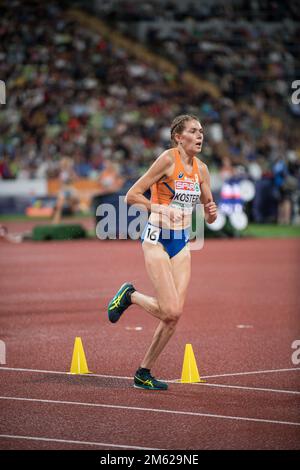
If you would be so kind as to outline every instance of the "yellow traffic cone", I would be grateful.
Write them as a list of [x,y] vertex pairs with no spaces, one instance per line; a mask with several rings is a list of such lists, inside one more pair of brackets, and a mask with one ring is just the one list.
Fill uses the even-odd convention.
[[71,367],[70,372],[72,374],[86,374],[91,373],[88,369],[88,368],[84,351],[81,339],[80,337],[76,337],[75,340],[72,359]]
[[198,370],[194,354],[193,349],[191,344],[186,344],[181,378],[181,383],[189,383],[206,382],[205,380],[201,379]]

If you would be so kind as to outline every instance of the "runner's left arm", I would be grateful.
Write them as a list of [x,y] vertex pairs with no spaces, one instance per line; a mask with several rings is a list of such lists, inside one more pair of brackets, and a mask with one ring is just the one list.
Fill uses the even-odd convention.
[[207,166],[202,161],[201,168],[201,174],[203,178],[201,185],[201,194],[200,201],[204,204],[205,218],[206,222],[209,224],[213,223],[217,217],[217,206],[213,200],[213,196],[211,191],[210,182],[210,177],[209,172]]

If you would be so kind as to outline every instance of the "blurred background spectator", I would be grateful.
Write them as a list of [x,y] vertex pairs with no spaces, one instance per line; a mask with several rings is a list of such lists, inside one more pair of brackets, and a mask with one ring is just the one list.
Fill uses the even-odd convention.
[[[110,165],[117,178],[130,181],[137,179],[166,146],[170,146],[169,125],[175,114],[189,113],[198,115],[204,127],[205,137],[202,158],[210,168],[213,189],[217,198],[225,181],[243,176],[255,184],[256,194],[249,210],[250,219],[259,222],[299,223],[300,162],[299,105],[292,102],[292,84],[300,75],[299,59],[300,11],[295,1],[284,2],[264,0],[225,2],[214,0],[181,2],[174,0],[164,1],[103,0],[88,2],[26,2],[5,0],[1,3],[0,50],[0,77],[7,85],[6,105],[0,108],[0,179],[58,178],[61,160],[64,156],[71,158],[76,176],[100,181]],[[155,66],[135,55],[133,47],[122,47],[113,40],[116,33],[121,33],[157,55],[158,60],[163,57],[175,67],[174,73]],[[102,34],[70,16],[68,9],[75,6],[92,14],[111,28],[111,34]],[[206,87],[187,85],[183,78],[187,71],[215,88],[211,94]]]
[[78,209],[79,203],[79,198],[73,184],[76,179],[76,174],[74,170],[74,165],[73,160],[69,157],[65,157],[60,160],[60,171],[59,175],[60,185],[60,189],[57,198],[54,212],[53,217],[53,223],[56,224],[60,223],[64,211],[71,215],[75,214]]

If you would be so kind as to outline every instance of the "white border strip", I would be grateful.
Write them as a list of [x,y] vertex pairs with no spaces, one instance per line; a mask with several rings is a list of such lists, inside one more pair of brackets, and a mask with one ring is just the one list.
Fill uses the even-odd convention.
[[179,415],[189,416],[204,417],[224,419],[233,420],[248,421],[260,423],[278,424],[285,425],[296,426],[300,426],[300,423],[295,422],[272,420],[257,418],[242,417],[236,416],[223,415],[204,413],[184,411],[172,410],[149,408],[115,405],[107,404],[89,403],[83,402],[61,401],[28,398],[22,397],[18,397],[0,396],[0,400],[8,400],[23,401],[41,403],[59,404],[66,405],[76,405],[88,407],[96,407],[112,409],[119,409],[131,411],[137,411],[150,412],[170,414]]
[[23,440],[28,440],[41,441],[50,442],[63,443],[72,444],[85,445],[101,447],[121,448],[123,449],[146,450],[163,450],[161,449],[144,447],[125,445],[120,445],[108,443],[93,442],[72,440],[57,439],[41,437],[25,436],[16,435],[0,434],[0,438],[14,439]]
[[23,372],[31,372],[40,373],[55,374],[73,376],[73,377],[80,376],[88,376],[104,378],[118,379],[133,380],[133,376],[129,377],[123,376],[119,376],[105,375],[89,373],[87,374],[73,374],[69,372],[62,371],[58,371],[40,370],[36,369],[16,368],[0,367],[0,370],[16,371]]
[[[215,384],[211,384],[200,382],[192,382],[191,385],[202,385],[208,387],[232,388],[236,388],[242,390],[252,390],[260,392],[265,392],[282,393],[286,393],[294,395],[300,395],[300,392],[296,390],[285,390],[281,388],[279,389],[270,388],[252,387],[248,387],[241,385],[237,385]],[[182,383],[180,382],[181,378],[176,380],[169,380],[169,382],[174,383]]]
[[276,369],[266,370],[254,371],[244,372],[234,373],[222,374],[216,375],[202,376],[202,378],[214,378],[223,377],[240,376],[244,375],[261,374],[269,373],[280,372],[295,371],[295,370],[299,371],[300,369],[300,368],[289,368],[285,369]]
[[[88,374],[71,374],[70,372],[62,371],[54,371],[34,369],[22,368],[18,368],[0,367],[0,370],[16,371],[25,372],[47,373],[51,374],[74,375],[79,375],[99,377],[117,379],[121,379],[132,380],[133,376],[129,377],[125,376],[117,376],[97,374],[90,373]],[[246,372],[230,373],[215,375],[200,376],[204,379],[207,378],[213,378],[226,377],[247,375],[258,374],[270,373],[281,372],[296,371],[300,371],[300,368],[293,367],[295,368],[265,370],[253,371]],[[167,382],[175,382],[179,379],[173,380],[164,380]]]
[[[72,374],[68,372],[31,369],[16,368],[0,367],[0,371],[3,370],[25,372],[29,372],[51,374],[56,374],[74,376],[87,376],[103,378],[115,379],[132,380],[132,377],[120,376],[105,375],[89,373],[90,374]],[[196,385],[204,385],[213,387],[230,388],[257,391],[292,394],[299,395],[300,391],[294,390],[274,389],[255,387],[239,386],[223,384],[196,383]],[[292,368],[290,369],[283,369],[262,371],[244,372],[245,373],[228,374],[208,376],[200,376],[203,378],[209,378],[229,376],[245,375],[250,374],[268,373],[273,372],[285,372],[289,371],[300,370],[300,368]],[[172,383],[181,383],[179,379],[175,379],[171,380],[164,380],[165,382]]]

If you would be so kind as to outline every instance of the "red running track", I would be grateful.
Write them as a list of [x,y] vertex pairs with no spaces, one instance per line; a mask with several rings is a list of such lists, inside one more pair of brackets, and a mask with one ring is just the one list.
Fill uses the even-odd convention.
[[[135,306],[131,307],[116,325],[112,325],[107,321],[106,305],[121,283],[130,279],[140,291],[155,295],[145,272],[140,242],[124,241],[89,241],[10,244],[0,244],[1,285],[1,321],[0,338],[6,344],[6,363],[0,369],[0,449],[140,449],[299,449],[300,437],[300,366],[292,362],[292,343],[300,337],[299,319],[300,301],[298,284],[299,274],[299,240],[207,240],[203,250],[192,252],[193,275],[184,314],[172,339],[158,361],[153,373],[158,377],[173,381],[180,378],[185,344],[192,343],[200,374],[208,379],[206,384],[182,384],[171,381],[168,392],[141,391],[132,387],[132,377],[149,344],[157,321]],[[88,364],[93,376],[68,376],[75,336],[82,338]]]

